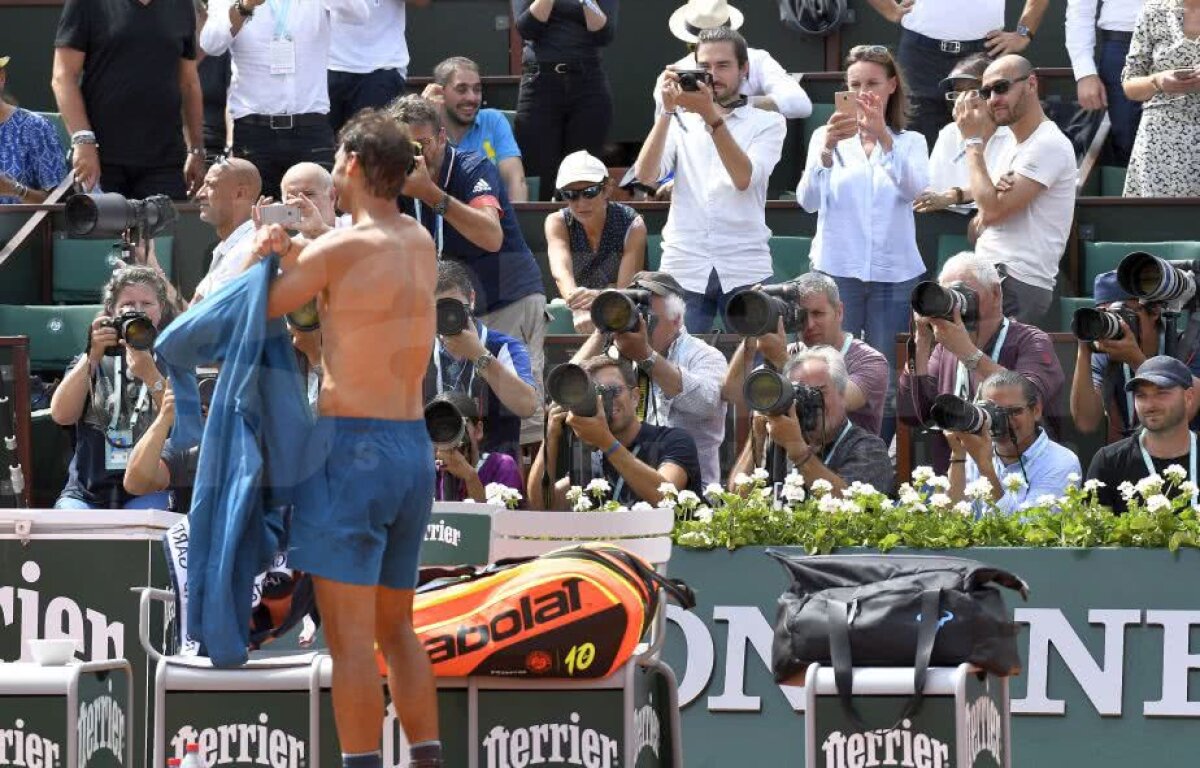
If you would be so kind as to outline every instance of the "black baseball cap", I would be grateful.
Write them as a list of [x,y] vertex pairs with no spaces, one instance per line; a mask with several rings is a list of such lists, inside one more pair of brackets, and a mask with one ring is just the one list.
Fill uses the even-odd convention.
[[672,295],[684,296],[684,290],[674,277],[664,271],[640,271],[634,275],[629,287],[640,288],[656,295],[664,297]]
[[1148,359],[1137,369],[1137,375],[1129,380],[1125,386],[1126,391],[1133,391],[1139,383],[1148,383],[1164,388],[1191,388],[1193,384],[1193,377],[1189,368],[1182,362],[1172,357],[1164,355],[1159,355]]

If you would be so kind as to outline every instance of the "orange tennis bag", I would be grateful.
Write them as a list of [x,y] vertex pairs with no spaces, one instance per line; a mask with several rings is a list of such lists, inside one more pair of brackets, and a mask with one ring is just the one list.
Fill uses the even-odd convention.
[[587,544],[555,550],[539,557],[504,561],[482,569],[422,569],[422,578],[430,580],[419,588],[414,605],[414,626],[431,659],[436,676],[451,677],[474,675],[529,676],[545,678],[598,678],[608,676],[630,658],[657,612],[660,587],[686,609],[695,606],[694,594],[681,582],[661,576],[646,562],[626,550],[607,544]]

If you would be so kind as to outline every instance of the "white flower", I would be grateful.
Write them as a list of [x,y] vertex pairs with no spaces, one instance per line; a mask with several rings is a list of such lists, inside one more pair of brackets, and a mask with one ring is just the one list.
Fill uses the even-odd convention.
[[1152,474],[1139,480],[1135,485],[1135,489],[1144,499],[1159,493],[1163,484],[1162,479],[1158,474]]
[[494,482],[488,484],[485,489],[485,495],[487,503],[501,505],[511,508],[515,508],[519,503],[523,497],[517,490],[503,484]]
[[930,487],[944,492],[949,490],[950,486],[950,481],[945,476],[933,476],[925,483]]
[[586,492],[590,495],[600,495],[609,493],[611,490],[611,486],[607,480],[603,478],[594,478],[586,485]]
[[1002,480],[1001,483],[1005,491],[1009,493],[1017,493],[1026,486],[1026,482],[1023,476],[1019,474],[1014,473],[1006,475]]
[[565,497],[568,502],[574,504],[582,497],[584,490],[578,486],[572,486],[565,492]]
[[710,548],[714,545],[714,541],[711,535],[705,531],[688,531],[678,536],[678,543],[682,546],[701,548]]
[[580,494],[577,499],[573,502],[572,511],[579,512],[585,512],[592,511],[594,507],[592,502],[586,495]]
[[961,515],[970,517],[974,516],[974,507],[970,502],[964,501],[960,501],[953,506],[953,510]]
[[818,503],[818,508],[821,513],[831,514],[838,511],[840,506],[840,501],[830,495],[826,495],[821,497]]
[[840,502],[840,511],[846,514],[856,514],[862,512],[861,506],[855,501],[850,499],[842,499]]
[[912,480],[914,485],[918,487],[925,485],[935,476],[934,470],[928,466],[920,466],[912,471]]
[[633,506],[631,511],[636,512],[646,512],[653,511],[654,507],[648,503],[644,501],[637,501]]
[[981,501],[985,501],[990,499],[993,492],[993,488],[991,482],[985,477],[980,477],[966,485],[965,491],[966,495],[973,499]]
[[1073,472],[1068,474],[1066,481],[1067,485],[1078,486],[1082,477],[1077,473]]
[[657,504],[658,508],[665,509],[674,509],[677,505],[677,500],[673,497],[669,495],[663,495]]
[[658,486],[658,492],[664,496],[677,496],[679,492],[677,488],[672,483],[664,482]]
[[793,484],[785,482],[781,490],[781,495],[787,502],[795,504],[803,502],[806,497],[806,493],[802,485],[798,484]]
[[1127,502],[1131,500],[1135,492],[1135,486],[1129,481],[1124,481],[1118,486],[1118,490],[1123,499]]
[[763,468],[757,468],[752,472],[752,477],[754,481],[769,482],[770,476],[767,470]]
[[898,497],[901,504],[908,505],[912,505],[921,503],[921,495],[910,485],[906,483],[900,487]]
[[1182,482],[1187,477],[1187,473],[1182,466],[1176,464],[1172,464],[1163,471],[1163,475],[1171,482],[1176,483]]
[[1089,492],[1093,492],[1097,491],[1101,488],[1106,487],[1106,484],[1097,479],[1088,479],[1083,486],[1083,490]]
[[880,493],[871,485],[858,481],[854,481],[849,488],[845,491],[845,495],[851,498],[866,500],[872,499]]
[[1197,494],[1197,485],[1189,480],[1180,484],[1179,489],[1180,493],[1189,496]]
[[702,500],[693,492],[689,490],[684,490],[678,494],[677,500],[680,505],[698,505]]
[[951,506],[952,500],[947,494],[941,493],[934,493],[929,499],[929,505],[935,509],[940,509]]
[[704,522],[708,522],[712,520],[713,515],[713,511],[710,507],[704,506],[695,510],[693,515],[696,520]]
[[920,502],[916,502],[909,506],[909,511],[915,513],[924,513],[928,511],[928,509],[925,504]]
[[752,483],[753,481],[750,476],[744,473],[738,473],[734,479],[734,484],[735,488],[740,489]]
[[1170,500],[1165,496],[1161,494],[1155,494],[1146,499],[1146,505],[1148,510],[1152,512],[1158,512],[1170,508],[1171,504]]
[[828,481],[822,478],[818,478],[811,483],[810,488],[812,495],[819,498],[826,496],[832,491],[832,484]]
[[725,492],[723,487],[717,483],[710,483],[704,490],[704,496],[709,499],[718,498]]
[[1051,494],[1041,494],[1035,501],[1035,505],[1039,507],[1054,507],[1058,505],[1059,499]]

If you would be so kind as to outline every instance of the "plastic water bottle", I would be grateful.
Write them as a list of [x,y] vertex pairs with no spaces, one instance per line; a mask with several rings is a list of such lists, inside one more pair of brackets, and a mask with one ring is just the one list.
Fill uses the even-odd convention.
[[185,756],[180,764],[180,768],[209,768],[208,763],[201,758],[198,744],[194,742],[189,742],[185,748]]

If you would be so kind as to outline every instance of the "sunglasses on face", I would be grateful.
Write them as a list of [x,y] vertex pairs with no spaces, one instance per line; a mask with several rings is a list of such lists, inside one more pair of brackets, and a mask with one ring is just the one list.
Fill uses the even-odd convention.
[[978,91],[979,97],[985,101],[989,100],[993,94],[998,95],[1004,95],[1008,93],[1014,85],[1028,79],[1031,75],[1027,75],[1011,81],[1004,79],[998,80],[991,84],[980,87]]
[[881,56],[889,55],[890,51],[886,46],[880,45],[858,45],[851,48],[849,52],[850,56],[868,55]]
[[571,201],[582,198],[589,199],[593,199],[599,196],[603,191],[604,187],[604,183],[598,183],[591,186],[578,190],[562,189],[558,190],[559,197],[567,201]]

